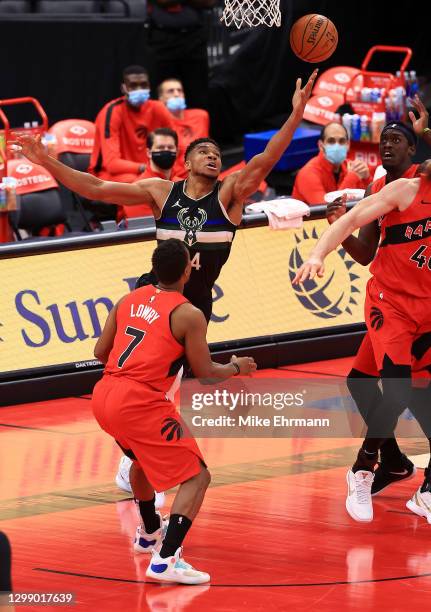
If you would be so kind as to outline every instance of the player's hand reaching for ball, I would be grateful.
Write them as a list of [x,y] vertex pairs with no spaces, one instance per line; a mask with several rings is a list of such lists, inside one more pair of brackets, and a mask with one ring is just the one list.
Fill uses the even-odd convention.
[[412,126],[415,132],[419,136],[423,136],[424,130],[428,127],[429,117],[428,111],[421,100],[417,94],[410,101],[413,107],[419,115],[417,119],[413,111],[409,111],[409,117],[412,123]]
[[296,82],[296,88],[292,98],[292,103],[293,111],[300,113],[302,118],[305,106],[311,95],[314,84],[316,78],[318,73],[318,69],[315,69],[309,78],[305,86],[301,88],[302,83],[302,79],[298,78]]
[[230,361],[238,366],[240,370],[239,374],[244,375],[249,375],[257,370],[257,365],[252,357],[237,357],[233,355]]
[[26,134],[24,135],[20,135],[14,134],[15,140],[10,143],[16,150],[20,150],[25,157],[30,161],[37,164],[43,164],[44,160],[48,157],[46,150],[41,141],[41,135],[34,136]]
[[316,256],[311,255],[301,266],[298,270],[295,277],[292,282],[295,285],[305,282],[307,280],[312,280],[316,275],[316,273],[318,277],[323,277],[324,273],[324,264],[322,259]]
[[336,220],[346,213],[346,205],[347,197],[344,193],[344,195],[337,198],[333,200],[333,202],[327,204],[326,212],[326,216],[328,223],[332,225]]

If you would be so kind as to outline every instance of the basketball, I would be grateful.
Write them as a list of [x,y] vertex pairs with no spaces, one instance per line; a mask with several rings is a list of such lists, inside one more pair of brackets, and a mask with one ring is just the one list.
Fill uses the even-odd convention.
[[295,55],[304,61],[312,63],[322,62],[329,58],[336,49],[338,42],[338,33],[336,28],[332,22],[327,17],[316,14],[309,14],[298,19],[293,26],[290,32],[290,44]]

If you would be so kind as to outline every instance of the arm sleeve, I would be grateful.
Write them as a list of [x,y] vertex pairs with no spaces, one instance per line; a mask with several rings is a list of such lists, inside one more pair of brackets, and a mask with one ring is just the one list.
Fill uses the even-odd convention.
[[129,173],[139,175],[139,163],[127,160],[121,158],[120,133],[121,122],[120,117],[117,113],[113,112],[109,117],[107,116],[100,127],[101,128],[100,139],[103,165],[111,175]]

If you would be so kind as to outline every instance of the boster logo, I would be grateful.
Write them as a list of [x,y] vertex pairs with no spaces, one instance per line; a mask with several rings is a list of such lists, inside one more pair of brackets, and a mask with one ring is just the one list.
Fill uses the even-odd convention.
[[339,83],[345,84],[350,82],[351,79],[349,75],[345,73],[341,72],[342,73],[337,73],[334,75],[334,79]]
[[16,172],[22,174],[28,174],[33,171],[33,166],[28,164],[23,163],[16,166]]
[[177,420],[172,417],[169,417],[163,420],[164,425],[161,430],[161,435],[165,437],[168,442],[173,440],[176,435],[176,440],[179,440],[183,435],[183,430],[180,424]]
[[322,96],[318,98],[318,102],[321,106],[328,107],[332,105],[333,103],[332,99],[326,96]]
[[77,125],[70,127],[70,132],[75,135],[80,136],[81,136],[87,133],[88,131],[87,129],[82,126],[78,125]]
[[[315,316],[326,319],[336,318],[345,312],[352,315],[351,307],[359,304],[352,294],[360,292],[353,282],[360,277],[350,271],[356,263],[347,256],[345,249],[341,248],[330,254],[325,261],[325,276],[321,279],[308,280],[292,287],[300,303]],[[297,271],[307,258],[319,237],[314,227],[310,236],[304,228],[302,236],[295,235],[296,247],[292,250],[289,260],[289,274],[291,282]]]

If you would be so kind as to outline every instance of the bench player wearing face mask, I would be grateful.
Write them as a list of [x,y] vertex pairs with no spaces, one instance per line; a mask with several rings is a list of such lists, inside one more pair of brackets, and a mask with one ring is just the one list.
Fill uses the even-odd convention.
[[356,160],[348,164],[346,160],[349,148],[349,139],[348,134],[344,126],[338,123],[329,123],[322,129],[320,139],[318,143],[319,149],[319,154],[308,162],[298,173],[295,180],[292,196],[308,204],[319,204],[324,202],[324,197],[326,193],[347,188],[356,189],[365,189],[370,181],[370,175],[368,167],[363,161]]
[[124,70],[121,88],[123,96],[107,103],[101,110],[96,119],[96,135],[94,147],[90,162],[89,172],[101,179],[129,183],[136,181],[144,171],[148,163],[147,138],[148,134],[161,127],[175,128],[171,114],[161,102],[150,99],[150,85],[147,70],[140,66],[129,66]]

